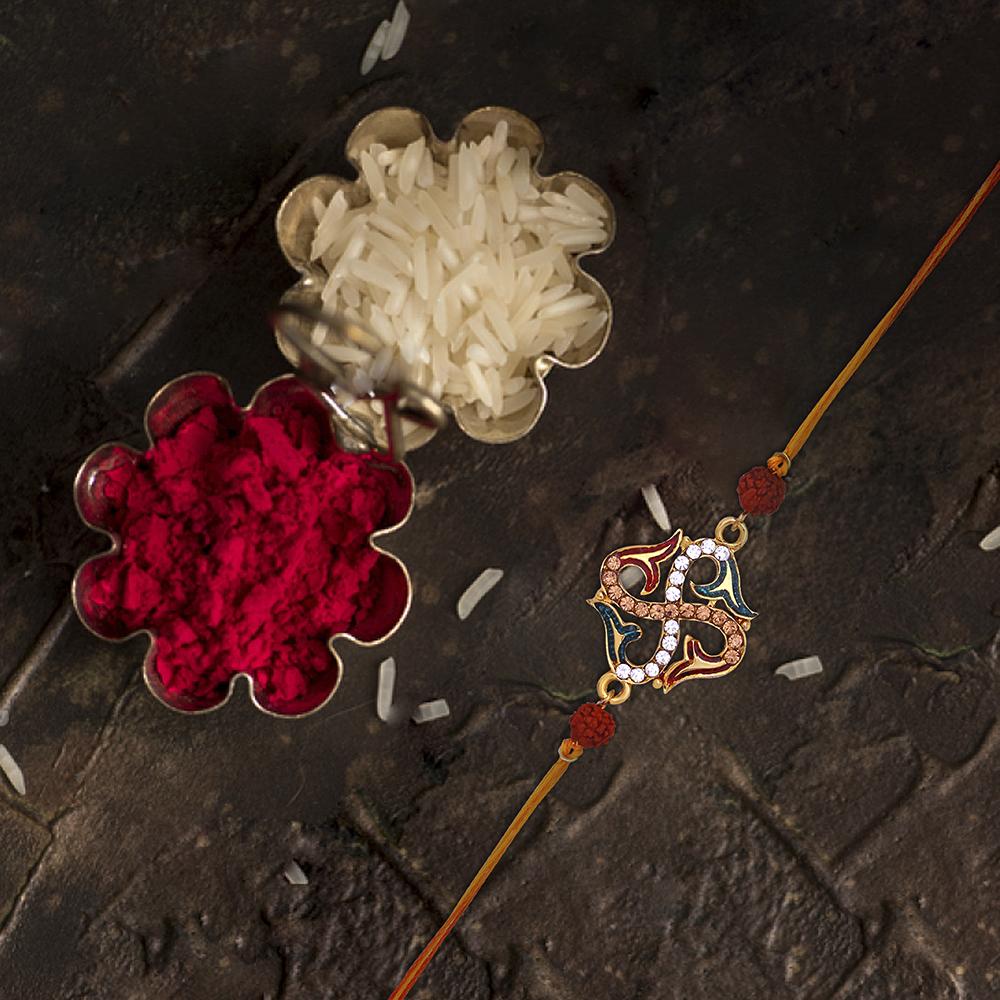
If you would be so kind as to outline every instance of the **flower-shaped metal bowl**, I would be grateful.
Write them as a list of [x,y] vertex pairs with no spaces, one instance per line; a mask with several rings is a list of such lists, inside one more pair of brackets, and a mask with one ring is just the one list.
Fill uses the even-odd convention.
[[[226,680],[210,697],[193,698],[168,690],[156,668],[157,636],[152,628],[124,628],[117,615],[94,599],[95,587],[109,560],[118,560],[129,540],[116,534],[112,473],[123,465],[140,463],[144,454],[125,444],[113,441],[98,448],[84,461],[75,479],[74,493],[77,509],[84,523],[109,537],[112,548],[87,560],[77,569],[72,586],[72,599],[79,618],[88,629],[103,640],[122,641],[144,632],[151,640],[142,668],[147,687],[166,707],[189,714],[216,710],[228,700],[239,677],[247,677],[252,702],[262,711],[280,717],[300,717],[322,708],[334,693],[342,676],[342,662],[332,643],[342,637],[362,646],[372,646],[389,637],[404,619],[411,601],[411,582],[405,566],[399,559],[374,544],[374,540],[403,526],[413,506],[413,480],[406,465],[374,454],[367,457],[393,476],[399,488],[393,495],[386,494],[387,505],[380,527],[368,536],[368,546],[378,554],[370,578],[380,597],[353,621],[349,630],[328,637],[329,665],[310,679],[306,692],[292,703],[269,700],[248,673],[233,670]],[[208,405],[228,419],[241,422],[247,415],[281,417],[292,408],[322,417],[320,426],[330,431],[329,448],[339,449],[329,419],[329,413],[317,396],[293,376],[281,376],[259,387],[248,407],[238,408],[227,382],[212,373],[191,373],[167,383],[150,399],[145,416],[145,428],[151,446],[172,434],[188,417]]]
[[[360,154],[376,142],[395,149],[423,137],[435,160],[445,165],[463,142],[480,142],[503,120],[508,124],[508,145],[529,150],[532,182],[541,192],[563,193],[568,185],[576,183],[601,204],[607,213],[607,235],[604,241],[591,249],[571,254],[571,267],[577,291],[589,293],[607,314],[607,321],[583,344],[572,347],[560,355],[545,353],[531,360],[528,374],[533,377],[536,399],[517,412],[485,420],[479,417],[473,404],[451,405],[447,397],[443,401],[464,433],[486,443],[507,443],[528,434],[536,424],[547,402],[546,376],[556,366],[570,369],[581,368],[595,359],[606,345],[612,326],[612,303],[602,285],[580,267],[580,258],[605,251],[615,236],[614,208],[605,192],[586,177],[568,170],[547,177],[537,172],[544,145],[542,132],[532,120],[513,110],[501,107],[484,107],[467,114],[450,140],[438,139],[427,117],[411,108],[389,107],[373,112],[359,122],[347,139],[346,156],[359,173],[356,181],[330,175],[318,175],[301,182],[285,198],[276,217],[278,241],[287,260],[302,277],[283,297],[283,302],[317,308],[321,307],[321,293],[328,276],[322,262],[308,259],[317,223],[312,205],[316,197],[326,202],[342,189],[351,209],[371,201],[369,189],[360,169]],[[409,450],[427,442],[436,432],[431,428],[411,426],[406,431],[406,445]],[[366,400],[355,404],[357,415],[379,428],[381,417]],[[295,355],[278,331],[278,347],[292,361]]]

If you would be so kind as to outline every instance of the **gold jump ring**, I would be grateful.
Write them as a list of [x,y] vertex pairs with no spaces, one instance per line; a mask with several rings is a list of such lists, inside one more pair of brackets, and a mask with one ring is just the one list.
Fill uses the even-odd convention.
[[[746,543],[749,533],[747,526],[741,518],[730,516],[724,518],[718,522],[715,532],[715,538],[718,543],[726,545],[731,551],[737,551]],[[730,530],[735,532],[735,539],[728,538],[725,533]]]
[[[630,685],[622,682],[613,671],[609,671],[599,678],[597,685],[597,693],[601,700],[609,704],[616,705],[623,703],[629,698],[631,691]],[[622,689],[616,694],[611,693],[611,684],[617,684]]]

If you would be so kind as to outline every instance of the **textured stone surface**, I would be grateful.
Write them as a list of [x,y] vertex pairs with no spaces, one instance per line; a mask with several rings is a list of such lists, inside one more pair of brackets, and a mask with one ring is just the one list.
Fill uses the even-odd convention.
[[12,807],[5,803],[0,824],[0,834],[4,848],[0,866],[0,887],[2,891],[0,898],[0,911],[6,917],[14,906],[20,893],[32,876],[34,868],[48,845],[50,837],[45,827],[19,811],[16,805]]
[[[5,997],[361,999],[386,995],[551,760],[569,715],[599,672],[600,622],[586,603],[607,548],[656,538],[638,487],[656,480],[674,523],[700,533],[733,508],[737,476],[777,448],[905,282],[996,158],[999,19],[994,2],[566,3],[417,3],[401,55],[362,80],[356,71],[367,37],[392,4],[183,3],[9,6],[0,25],[8,152],[0,161],[0,419],[5,432],[0,485],[0,707],[11,711],[0,737],[25,769],[27,796],[0,789],[0,959]],[[996,391],[1000,202],[993,199],[846,392],[795,465],[785,506],[740,555],[747,600],[760,611],[744,665],[721,683],[683,685],[667,699],[645,689],[619,710],[616,740],[578,763],[531,823],[413,996],[425,1000],[619,1000],[977,1000],[1000,994],[998,648],[997,557],[975,543],[1000,521],[1000,395]],[[240,692],[223,711],[191,719],[162,710],[137,679],[143,644],[103,645],[75,623],[66,594],[74,566],[102,544],[76,520],[69,487],[86,452],[112,437],[140,440],[142,406],[163,381],[198,367],[225,373],[241,400],[283,367],[262,317],[293,279],[272,234],[281,194],[313,172],[345,172],[342,144],[358,117],[394,102],[421,107],[444,135],[468,109],[493,102],[525,110],[546,132],[548,167],[580,169],[607,189],[619,212],[615,247],[588,265],[615,298],[616,330],[601,360],[581,372],[553,372],[547,413],[530,437],[501,449],[475,444],[451,429],[413,457],[418,510],[391,545],[410,565],[416,593],[408,623],[381,651],[345,647],[346,680],[326,711],[299,723],[262,717]],[[380,724],[374,714],[376,664],[395,654],[401,706],[445,696],[453,716],[426,726]],[[465,624],[454,615],[455,599],[485,565],[503,566],[506,578]],[[823,658],[824,673],[794,683],[772,673],[781,662],[811,653]],[[294,857],[310,884],[291,887],[280,873]]]

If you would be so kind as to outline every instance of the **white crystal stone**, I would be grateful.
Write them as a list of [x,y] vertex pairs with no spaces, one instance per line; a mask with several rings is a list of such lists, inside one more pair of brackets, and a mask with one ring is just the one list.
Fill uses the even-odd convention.
[[730,550],[725,546],[717,546],[715,553],[714,552],[715,558],[721,562],[727,560],[730,556]]
[[674,569],[682,571],[688,569],[690,565],[690,561],[687,557],[682,555],[677,557],[674,561],[673,565]]
[[670,573],[668,577],[669,583],[677,586],[681,586],[684,583],[685,577],[682,572],[675,571]]
[[700,546],[696,544],[691,544],[686,550],[686,555],[692,560],[696,560],[702,556],[702,550]]
[[615,669],[616,676],[621,679],[624,680],[629,678],[630,670],[629,666],[626,664],[619,664]]
[[664,649],[671,652],[677,648],[678,642],[678,638],[672,634],[664,637],[661,644]]
[[656,653],[654,658],[656,662],[664,666],[670,663],[671,653],[661,650]]
[[630,672],[630,677],[633,683],[639,683],[645,680],[645,673],[643,668],[637,667],[633,667]]
[[646,675],[650,677],[654,677],[658,675],[660,671],[660,666],[654,662],[646,663],[645,670]]
[[675,620],[667,620],[664,625],[664,631],[668,634],[678,634],[680,627],[679,622]]
[[703,553],[710,554],[714,552],[716,548],[716,542],[712,539],[706,539],[701,542],[701,549]]
[[674,602],[679,600],[681,596],[681,592],[679,588],[675,586],[671,586],[666,589],[665,594],[666,600],[669,602]]

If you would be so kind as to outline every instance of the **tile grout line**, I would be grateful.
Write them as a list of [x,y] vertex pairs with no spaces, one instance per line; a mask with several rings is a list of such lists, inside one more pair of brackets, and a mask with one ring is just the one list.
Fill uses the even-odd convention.
[[32,645],[5,683],[0,694],[0,708],[10,711],[12,705],[36,670],[43,664],[64,630],[75,615],[71,596],[68,592],[60,604],[48,619]]
[[[372,827],[377,831],[378,820],[372,815],[369,806],[355,795],[353,804],[349,799],[345,799],[341,813],[346,828],[364,842],[369,851],[391,870],[416,898],[420,906],[430,913],[432,924],[439,924],[445,919],[446,913],[428,890],[419,880],[416,872],[411,872],[404,862],[405,858],[400,850],[391,848],[387,840],[384,844],[373,834]],[[450,939],[469,959],[484,966],[491,980],[493,976],[493,966],[489,960],[472,949],[459,932]],[[360,806],[360,813],[351,814]],[[400,976],[405,969],[400,969]]]
[[9,930],[14,926],[15,918],[19,913],[36,875],[52,847],[55,839],[50,834],[50,838],[28,871],[18,891],[14,902],[7,913],[0,920],[0,948],[5,948]]
[[165,300],[161,300],[148,316],[134,330],[109,360],[93,377],[94,382],[106,391],[124,376],[159,340],[162,334],[168,330],[175,318],[207,281],[214,271],[215,263],[197,281]]

